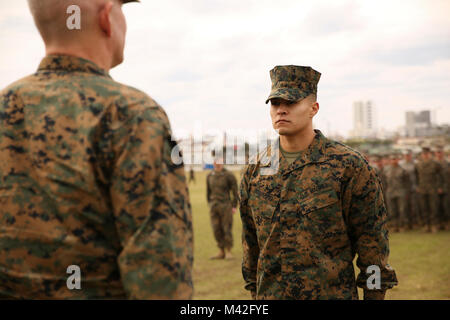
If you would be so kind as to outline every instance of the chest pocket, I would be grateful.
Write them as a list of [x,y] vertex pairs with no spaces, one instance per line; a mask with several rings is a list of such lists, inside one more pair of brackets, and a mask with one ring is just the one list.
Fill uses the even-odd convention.
[[327,189],[317,191],[310,195],[304,200],[300,204],[300,209],[303,214],[307,214],[313,211],[324,208],[333,204],[339,200],[335,191],[333,188],[325,188]]
[[248,203],[252,211],[256,224],[260,226],[271,223],[274,212],[278,206],[280,198],[281,186],[276,179],[272,176],[261,176],[251,182],[251,189],[249,201]]
[[312,222],[316,223],[319,228],[323,230],[332,227],[332,226],[343,222],[342,215],[342,211],[338,195],[332,187],[314,192],[298,204],[298,210],[297,214],[301,215]]

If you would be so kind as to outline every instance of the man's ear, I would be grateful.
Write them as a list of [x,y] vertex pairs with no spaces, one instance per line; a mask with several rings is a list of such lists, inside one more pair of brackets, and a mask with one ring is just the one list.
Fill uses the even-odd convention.
[[311,118],[312,118],[318,113],[319,109],[319,104],[318,102],[314,102],[312,105],[311,112]]
[[107,1],[102,7],[99,13],[99,21],[101,30],[102,30],[107,37],[111,37],[112,31],[110,15],[111,11],[113,7],[113,3],[111,1]]

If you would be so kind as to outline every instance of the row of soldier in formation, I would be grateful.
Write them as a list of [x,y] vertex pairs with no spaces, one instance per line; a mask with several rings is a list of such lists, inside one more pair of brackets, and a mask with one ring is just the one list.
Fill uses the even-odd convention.
[[450,167],[443,148],[432,149],[425,146],[417,156],[410,151],[404,154],[397,153],[388,155],[369,156],[369,160],[379,175],[388,212],[390,229],[395,232],[416,229],[423,229],[428,232],[449,229],[450,214],[449,207]]

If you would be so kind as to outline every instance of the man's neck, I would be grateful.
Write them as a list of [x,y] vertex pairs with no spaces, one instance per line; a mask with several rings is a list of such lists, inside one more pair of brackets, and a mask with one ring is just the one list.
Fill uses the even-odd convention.
[[86,47],[82,45],[78,45],[69,47],[55,46],[47,46],[46,51],[46,55],[54,55],[59,54],[72,56],[82,58],[90,61],[94,63],[99,67],[107,72],[109,72],[112,63],[112,59],[110,55],[106,51],[99,48]]
[[282,149],[287,152],[297,152],[305,150],[310,146],[316,134],[312,128],[301,132],[295,135],[280,135],[280,144]]

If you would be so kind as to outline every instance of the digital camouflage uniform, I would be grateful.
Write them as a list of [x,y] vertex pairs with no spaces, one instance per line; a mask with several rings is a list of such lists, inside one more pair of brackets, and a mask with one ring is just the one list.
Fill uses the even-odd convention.
[[[316,137],[304,155],[289,166],[281,155],[277,174],[271,175],[261,175],[259,171],[262,166],[259,162],[255,165],[249,165],[241,182],[240,195],[240,208],[243,227],[243,275],[246,282],[246,288],[256,295],[256,299],[358,299],[357,287],[366,288],[366,269],[372,265],[378,265],[381,270],[381,287],[384,291],[397,283],[394,270],[390,268],[387,262],[389,253],[388,232],[386,225],[386,212],[378,179],[374,171],[359,153],[342,144],[328,140],[317,130]],[[357,264],[361,271],[356,280],[352,261],[358,253]],[[374,291],[364,291],[367,298],[382,293]]]
[[409,162],[405,161],[400,163],[401,167],[405,169],[408,174],[410,183],[407,189],[406,194],[406,212],[408,219],[410,227],[411,226],[421,225],[423,222],[420,214],[420,210],[418,198],[418,195],[416,191],[417,185],[417,180],[415,168],[415,165],[413,161]]
[[[265,149],[248,165],[241,182],[240,193],[240,210],[243,227],[243,259],[242,272],[247,288],[255,299],[358,299],[357,286],[364,288],[365,299],[382,299],[386,290],[397,284],[395,272],[388,264],[389,247],[385,208],[381,188],[375,172],[361,155],[345,145],[329,140],[316,130],[315,138],[309,147],[290,165],[281,152],[272,152],[272,146]],[[276,98],[296,101],[316,92],[320,73],[308,67],[288,66],[278,66],[271,71],[272,89],[269,99]],[[366,286],[368,277],[367,268],[373,265],[380,267],[381,290],[369,290]],[[358,253],[357,264],[361,271],[355,280],[353,262]],[[275,163],[279,167],[271,172],[264,172]]]
[[438,208],[438,189],[441,184],[442,175],[441,168],[437,162],[432,159],[426,160],[420,159],[416,165],[418,192],[420,200],[421,211],[425,221],[424,222],[430,231],[433,226],[439,225]]
[[[193,237],[190,206],[183,165],[174,165],[171,160],[172,141],[169,121],[163,109],[144,93],[116,82],[104,71],[92,62],[79,58],[60,55],[51,55],[44,58],[36,73],[13,84],[0,93],[0,295],[13,298],[40,299],[101,299],[105,298],[172,299],[190,299],[192,294]],[[69,275],[66,271],[72,264],[81,268],[81,290],[69,290],[65,284]]]
[[232,229],[233,219],[232,208],[237,208],[238,198],[238,188],[236,179],[232,173],[224,168],[219,172],[213,170],[207,177],[207,199],[210,210],[210,214],[213,231],[217,244],[220,249],[231,249],[233,245]]
[[386,192],[387,196],[387,200],[389,203],[389,213],[390,219],[394,228],[398,231],[399,228],[403,228],[407,226],[411,228],[407,215],[406,211],[407,207],[406,198],[410,184],[409,176],[406,170],[399,166],[391,166],[386,177],[387,179],[387,185],[388,187]]
[[449,199],[448,199],[450,184],[450,166],[448,162],[444,159],[437,162],[440,168],[441,173],[438,188],[442,189],[442,193],[438,194],[438,218],[441,226],[443,227],[447,225],[449,221]]

